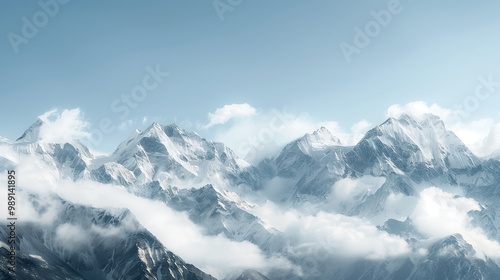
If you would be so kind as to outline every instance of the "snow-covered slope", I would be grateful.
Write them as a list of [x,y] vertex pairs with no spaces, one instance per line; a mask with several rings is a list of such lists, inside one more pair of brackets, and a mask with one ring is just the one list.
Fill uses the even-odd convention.
[[414,185],[425,182],[436,184],[474,184],[481,181],[488,182],[482,185],[497,181],[490,178],[492,167],[485,171],[484,162],[472,153],[453,132],[449,131],[438,117],[430,114],[417,118],[404,114],[397,118],[390,118],[380,125],[372,129],[353,147],[343,146],[324,128],[296,140],[287,145],[275,159],[260,165],[261,169],[270,169],[274,171],[270,178],[286,178],[290,194],[289,199],[293,205],[299,206],[308,203],[318,204],[331,194],[332,186],[341,179],[348,178],[355,180],[367,176],[386,177],[386,183],[378,191],[363,198],[355,208],[359,210],[347,209],[343,212],[353,215],[364,214],[374,215],[381,211],[387,197],[391,194],[415,195]]
[[99,161],[107,163],[114,163],[101,168],[101,166],[94,166],[94,179],[117,182],[123,181],[127,184],[143,184],[155,181],[161,181],[168,184],[184,187],[200,187],[206,184],[213,184],[223,187],[236,187],[240,186],[255,189],[259,188],[261,184],[257,169],[235,155],[233,151],[221,143],[208,141],[197,134],[187,132],[174,125],[162,126],[155,123],[143,132],[137,131],[118,147],[112,155]]
[[419,120],[403,113],[398,119],[390,118],[382,124],[369,131],[365,136],[347,155],[347,161],[350,167],[357,172],[374,175],[383,175],[391,172],[401,174],[406,174],[416,180],[429,179],[451,170],[473,169],[481,162],[463,143],[454,133],[446,129],[443,122],[436,116],[429,114]]
[[[340,140],[331,134],[326,128],[322,127],[311,134],[307,134],[300,138],[286,145],[277,157],[269,161],[263,162],[259,166],[263,174],[267,174],[268,177],[286,181],[287,187],[285,193],[280,200],[282,202],[299,203],[304,200],[308,201],[316,197],[325,197],[333,184],[343,176],[346,170],[345,155],[351,148],[342,146]],[[275,187],[271,183],[271,188]]]
[[[46,164],[52,167],[52,169],[59,177],[74,180],[89,177],[89,172],[88,168],[94,157],[86,146],[77,140],[64,143],[55,143],[47,142],[40,138],[40,129],[45,123],[39,119],[25,131],[23,135],[13,142],[7,140],[0,142],[0,148],[7,149],[12,152],[6,153],[9,158],[6,164],[17,162],[20,160],[33,160],[29,157],[34,157],[42,161]],[[0,161],[5,161],[5,159],[2,160],[0,156]]]
[[484,279],[500,279],[500,268],[490,259],[483,260],[475,257],[476,252],[472,246],[466,242],[460,234],[456,234],[439,240],[429,248],[429,252],[425,259],[417,263],[408,279]]
[[330,157],[335,157],[337,154],[337,160],[341,161],[343,156],[342,151],[346,150],[341,145],[340,140],[331,134],[326,128],[323,127],[311,134],[307,134],[285,146],[280,154],[276,158],[274,161],[276,171],[276,175],[287,178],[292,177],[296,177],[302,175],[311,169],[315,169],[323,165],[329,161]]
[[[144,131],[136,131],[109,156],[94,157],[81,142],[49,143],[40,138],[41,121],[36,121],[16,142],[0,137],[0,171],[14,168],[28,158],[40,159],[56,177],[76,181],[84,179],[116,185],[139,197],[162,202],[174,210],[186,212],[189,219],[200,227],[206,235],[219,235],[235,242],[250,242],[258,246],[270,261],[278,257],[286,259],[294,268],[287,268],[284,279],[444,279],[498,279],[500,269],[490,257],[478,258],[475,249],[459,233],[432,239],[417,230],[409,216],[423,188],[433,186],[448,190],[456,190],[461,196],[474,199],[480,207],[469,212],[471,226],[481,229],[490,241],[500,242],[500,164],[499,160],[478,158],[434,115],[415,117],[402,115],[398,118],[391,118],[371,130],[354,146],[345,146],[324,127],[291,142],[274,158],[261,162],[257,168],[240,159],[225,144],[213,142],[173,125],[163,126],[155,123]],[[42,278],[63,279],[212,279],[208,275],[187,264],[168,250],[138,223],[128,210],[97,209],[70,204],[59,200],[61,208],[51,226],[25,222],[19,230],[21,249],[19,260],[26,269],[22,274],[29,278],[37,269]],[[381,259],[361,258],[345,258],[327,250],[318,253],[313,249],[323,245],[313,236],[322,232],[320,227],[336,217],[345,222],[341,225],[348,227],[362,222],[364,227],[372,227],[392,238],[398,236],[407,242],[411,252]],[[241,270],[234,271],[227,279],[280,279],[277,271]],[[265,212],[268,216],[270,211],[280,211],[276,228],[266,222],[277,222],[271,217],[258,217]],[[325,239],[340,238],[333,225]],[[64,242],[64,232],[72,232],[72,242]],[[366,234],[361,230],[351,234],[362,239]],[[319,217],[328,217],[319,224],[311,227]],[[265,208],[270,200],[277,208]],[[6,270],[1,268],[4,278],[9,277]],[[0,234],[5,237],[6,229],[0,229]],[[303,236],[306,228],[312,236]],[[79,249],[64,244],[75,244]]]
[[207,234],[212,235],[217,235],[222,234],[230,239],[238,242],[245,241],[249,241],[255,244],[265,251],[271,254],[283,251],[286,245],[286,241],[281,233],[277,230],[267,225],[257,217],[247,211],[255,206],[247,202],[235,193],[225,190],[218,190],[211,185],[207,185],[199,189],[183,189],[175,191],[172,197],[168,198],[168,205],[179,211],[186,211],[189,215],[192,221],[203,226]]
[[[128,210],[122,209],[113,209],[105,210],[76,205],[54,198],[49,207],[57,209],[56,219],[47,223],[27,222],[18,222],[16,232],[19,237],[17,244],[22,262],[19,264],[18,279],[147,279],[196,279],[211,280],[215,279],[191,265],[186,263],[167,249],[151,234],[142,227]],[[36,197],[32,197],[30,202],[42,212],[47,202],[41,201]],[[2,240],[7,240],[7,230],[2,227],[0,233]],[[10,275],[4,266],[0,266],[0,270],[6,275]]]
[[31,143],[36,142],[41,139],[40,135],[40,131],[44,123],[41,119],[37,119],[37,121],[30,126],[16,141],[17,142]]

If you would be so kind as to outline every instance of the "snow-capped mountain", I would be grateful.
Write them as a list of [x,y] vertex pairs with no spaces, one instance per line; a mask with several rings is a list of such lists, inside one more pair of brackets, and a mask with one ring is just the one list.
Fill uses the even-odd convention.
[[[20,261],[17,272],[13,273],[1,266],[0,271],[6,279],[163,279],[198,279],[209,280],[216,279],[187,263],[165,248],[155,237],[139,224],[133,215],[127,209],[114,209],[106,210],[71,204],[53,196],[49,202],[33,195],[29,202],[42,213],[50,209],[56,211],[56,219],[45,224],[29,222],[20,222],[17,227],[17,244],[19,251],[17,257]],[[8,233],[6,227],[1,227],[0,232],[1,240],[7,240]],[[7,245],[1,242],[3,252]],[[2,253],[2,258],[8,255]]]
[[476,252],[472,246],[464,240],[460,234],[456,234],[442,239],[433,244],[429,249],[429,253],[424,260],[417,263],[408,279],[496,279],[500,278],[500,268],[490,259],[483,260],[475,257]]
[[264,251],[271,253],[282,252],[286,246],[286,241],[282,235],[282,233],[268,225],[250,212],[255,205],[246,201],[235,193],[228,190],[215,188],[213,185],[209,184],[200,188],[181,189],[167,185],[159,181],[152,182],[138,186],[133,186],[129,187],[129,191],[141,197],[161,201],[173,209],[187,213],[192,221],[201,226],[207,235],[217,235],[221,234],[230,239],[238,242],[249,241],[256,245]]
[[20,142],[31,143],[41,140],[40,133],[41,128],[44,123],[41,119],[37,119],[37,121],[30,126],[16,141],[16,142]]
[[13,162],[17,161],[20,157],[35,156],[47,164],[52,167],[52,171],[57,173],[60,177],[75,180],[88,177],[89,173],[88,166],[94,158],[89,149],[78,140],[64,143],[53,143],[44,141],[40,136],[40,131],[44,122],[39,119],[34,123],[15,141],[13,142],[7,140],[0,143],[0,147],[6,147],[11,148],[14,153],[6,153],[7,159],[2,160],[11,166]]
[[[113,154],[96,162],[92,173],[94,178],[106,182],[113,182],[121,184],[136,185],[145,184],[157,180],[172,185],[192,187],[199,187],[212,183],[222,186],[238,186],[257,189],[261,184],[256,168],[235,155],[233,151],[223,144],[206,140],[197,134],[188,132],[179,128],[175,124],[164,126],[155,123],[142,132],[137,131],[118,147]],[[99,162],[104,163],[99,166]]]
[[[447,184],[458,184],[458,180],[465,182],[477,180],[484,163],[471,152],[455,134],[447,129],[439,118],[433,115],[428,115],[418,118],[403,114],[398,118],[390,118],[380,125],[372,129],[353,147],[343,146],[324,128],[296,140],[286,146],[279,155],[260,167],[275,170],[273,174],[276,178],[286,178],[292,186],[289,198],[295,206],[313,201],[319,203],[330,194],[333,185],[342,178],[360,178],[367,175],[386,178],[385,184],[375,193],[362,198],[353,209],[345,209],[345,213],[352,215],[366,214],[375,215],[381,211],[387,197],[391,194],[415,195],[414,185],[424,182]],[[327,139],[324,145],[316,143],[316,139]],[[487,172],[482,176],[491,176],[491,172]]]
[[189,215],[192,221],[203,226],[208,234],[213,235],[223,234],[232,240],[240,242],[245,241],[249,241],[258,246],[264,251],[271,253],[283,252],[287,242],[279,231],[267,225],[256,216],[247,211],[254,206],[240,197],[235,193],[225,190],[218,190],[211,185],[207,185],[199,189],[183,189],[174,191],[167,204],[178,211],[186,211]]
[[[136,131],[110,155],[95,157],[81,142],[51,143],[40,138],[43,121],[37,120],[16,142],[0,137],[0,171],[15,169],[26,158],[32,157],[41,161],[55,177],[76,182],[88,180],[115,185],[140,199],[147,199],[154,203],[162,203],[177,212],[182,212],[207,236],[223,237],[232,242],[253,244],[270,260],[281,258],[287,260],[287,268],[247,269],[251,264],[226,275],[226,279],[335,279],[498,279],[500,272],[496,259],[480,251],[467,240],[472,235],[448,234],[439,238],[428,236],[410,216],[424,189],[432,186],[445,190],[456,190],[457,194],[449,199],[466,199],[470,227],[493,243],[500,242],[500,161],[493,159],[483,159],[474,155],[453,132],[449,131],[438,117],[430,115],[416,117],[404,114],[397,118],[391,118],[372,129],[354,146],[345,146],[324,127],[291,142],[277,155],[254,166],[244,161],[224,144],[210,141],[193,132],[188,132],[174,125],[153,124],[144,131]],[[39,270],[40,279],[65,279],[214,279],[170,252],[126,210],[98,209],[63,201],[55,193],[49,204],[59,206],[51,225],[27,223],[18,229],[21,247],[19,262],[27,279]],[[320,213],[342,215],[342,228],[363,222],[370,223],[376,233],[390,239],[399,238],[409,249],[404,253],[381,258],[339,256],[337,250],[322,249],[322,243],[310,236],[302,236],[306,229],[315,233],[322,229],[311,229],[312,220],[324,217]],[[278,217],[290,219],[292,226],[273,227],[272,218],[261,216],[257,210],[271,202],[275,204]],[[82,233],[83,238],[74,240],[86,245],[76,249],[65,244],[63,232]],[[47,213],[49,205],[32,194],[31,201],[39,213]],[[334,229],[329,229],[326,240],[343,237]],[[2,267],[0,274],[9,279],[8,271]],[[368,234],[356,232],[356,238],[364,238]],[[442,203],[447,207],[454,207],[456,202]],[[7,232],[2,228],[1,237],[5,240]],[[332,221],[324,220],[317,227]],[[114,228],[112,236],[105,233]]]
[[412,280],[435,279],[487,279],[491,280],[500,278],[500,268],[490,259],[483,260],[475,257],[475,251],[471,245],[466,242],[460,234],[455,234],[438,240],[431,245],[427,254],[423,257],[411,257],[382,261],[362,260],[350,265],[347,269],[332,271],[331,273],[340,279],[407,279]]
[[307,134],[285,146],[279,156],[274,161],[277,175],[284,178],[295,177],[302,175],[310,169],[315,169],[321,165],[327,164],[331,157],[335,157],[338,161],[342,160],[344,148],[341,144],[340,140],[331,134],[326,128],[323,127],[311,134]]
[[454,133],[446,129],[443,122],[436,116],[429,114],[418,120],[403,113],[398,119],[390,118],[382,124],[370,130],[360,142],[347,154],[347,162],[354,171],[375,176],[389,173],[406,174],[416,180],[429,179],[438,176],[444,172],[456,170],[473,169],[481,162]]
[[352,147],[343,147],[340,141],[336,136],[333,136],[326,128],[322,127],[311,134],[307,134],[285,146],[279,155],[271,161],[267,160],[259,165],[263,173],[272,178],[278,178],[285,181],[288,186],[287,190],[280,196],[282,202],[287,201],[300,202],[304,195],[306,200],[311,200],[310,196],[317,197],[324,197],[328,192],[330,186],[344,175],[346,166],[345,161],[345,155]]

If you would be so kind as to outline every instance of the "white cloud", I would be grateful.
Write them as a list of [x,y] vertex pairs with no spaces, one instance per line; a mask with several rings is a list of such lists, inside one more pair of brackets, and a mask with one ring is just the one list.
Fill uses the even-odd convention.
[[[324,211],[343,213],[349,212],[369,199],[371,199],[386,181],[386,177],[377,177],[366,175],[360,178],[344,178],[336,182],[332,187],[330,192],[327,196],[327,202],[322,207]],[[390,193],[386,199],[384,204],[377,213],[370,214],[366,217],[372,224],[377,225],[382,224],[389,219],[395,219],[403,221],[411,214],[416,204],[417,198],[413,196],[409,196],[399,193],[398,194]]]
[[386,118],[392,117],[397,118],[403,114],[407,114],[412,116],[418,119],[425,114],[433,114],[439,116],[442,120],[447,120],[459,114],[450,109],[444,108],[436,104],[433,104],[429,107],[426,102],[420,101],[414,101],[416,102],[411,102],[404,105],[396,104],[389,107],[386,112]]
[[435,187],[431,187],[423,190],[420,194],[420,198],[412,215],[413,222],[424,234],[435,237],[442,237],[459,232],[470,222],[470,218],[467,216],[467,212],[474,210],[479,210],[479,205],[472,199],[461,197],[454,197],[454,194],[445,192]]
[[292,250],[310,246],[320,246],[327,251],[330,256],[335,257],[365,258],[368,259],[381,259],[410,253],[409,245],[402,238],[390,235],[385,232],[378,230],[375,226],[365,219],[320,211],[313,215],[305,215],[295,210],[284,211],[271,202],[268,202],[261,206],[257,206],[252,209],[252,213],[258,216],[269,225],[274,227],[284,232],[287,239],[291,242]]
[[[224,114],[220,113],[221,121],[213,121],[222,124],[226,124],[219,127],[213,133],[214,140],[223,142],[230,147],[241,157],[252,163],[257,163],[263,159],[277,154],[285,145],[307,133],[311,133],[324,125],[333,135],[339,138],[344,145],[355,145],[374,124],[362,119],[347,129],[343,128],[337,121],[316,121],[308,114],[304,112],[299,114],[289,112],[285,109],[280,110],[274,109],[258,112],[247,104],[253,111],[244,118],[236,118],[232,123],[226,123],[229,119],[222,116],[229,116],[230,110],[226,109]],[[457,135],[472,152],[479,156],[487,156],[493,153],[500,155],[500,141],[496,141],[500,136],[499,123],[495,123],[493,119],[489,118],[475,120],[461,118],[461,112],[434,104],[429,105],[421,100],[403,105],[396,104],[389,107],[386,112],[386,117],[398,117],[404,113],[409,114],[418,119],[429,113],[439,116],[445,123],[446,127]],[[206,127],[215,124],[211,122]]]
[[404,221],[408,217],[410,216],[414,209],[418,200],[418,198],[414,196],[407,196],[401,193],[396,194],[392,193],[387,197],[384,207],[384,210],[380,214],[370,220],[372,221],[376,221],[378,225],[383,223],[389,219],[395,219],[400,221]]
[[364,134],[368,129],[370,125],[367,121],[363,120],[353,125],[350,130],[345,130],[336,122],[331,121],[323,122],[317,122],[308,114],[304,112],[297,114],[289,112],[285,108],[281,110],[273,109],[266,111],[262,111],[246,118],[240,118],[231,123],[220,127],[213,132],[214,139],[224,143],[233,149],[237,155],[252,163],[257,163],[264,158],[272,156],[278,153],[288,143],[308,133],[311,133],[323,126],[329,130],[332,134],[340,139],[343,144],[348,145],[353,145],[362,138]]
[[[281,258],[267,258],[256,245],[246,242],[233,242],[222,236],[206,236],[202,234],[203,230],[191,222],[187,214],[174,211],[161,202],[137,197],[127,192],[122,188],[109,185],[103,185],[92,182],[80,182],[76,183],[68,182],[61,183],[57,187],[56,192],[66,199],[72,202],[102,208],[110,207],[127,208],[136,216],[140,223],[154,235],[168,248],[188,262],[217,277],[221,277],[235,270],[253,268],[265,271],[270,268],[291,266],[287,261]],[[108,200],[109,196],[115,199]]]
[[352,125],[351,130],[353,134],[354,139],[351,142],[351,144],[353,144],[357,143],[372,126],[372,124],[364,119]]
[[491,128],[489,132],[487,137],[484,139],[482,143],[483,149],[484,154],[493,156],[498,157],[500,156],[500,123],[496,123],[491,125]]
[[241,104],[236,104],[226,105],[221,108],[217,108],[215,113],[208,113],[209,123],[203,127],[207,128],[216,125],[220,124],[224,124],[230,120],[234,118],[239,118],[254,115],[256,114],[256,109],[246,103]]
[[482,229],[471,225],[471,218],[467,213],[472,210],[480,210],[478,203],[472,199],[463,197],[459,197],[454,194],[446,192],[436,187],[432,187],[423,190],[420,194],[419,199],[411,217],[418,230],[424,234],[432,238],[439,238],[458,233],[460,233],[466,241],[472,245],[476,251],[478,257],[482,258],[486,255],[491,258],[500,258],[500,244],[495,241],[489,240]]
[[364,195],[372,195],[385,183],[386,179],[382,177],[364,176],[358,179],[349,178],[345,178],[340,180],[335,183],[332,189],[331,199],[340,202],[353,202],[357,196]]
[[56,230],[55,240],[57,244],[61,246],[66,250],[75,251],[90,245],[90,237],[88,232],[83,229],[78,225],[70,224],[71,223],[66,223],[59,226]]
[[[202,229],[191,221],[186,213],[173,210],[160,201],[153,201],[130,194],[124,187],[82,180],[76,182],[59,179],[57,173],[49,172],[44,163],[34,158],[21,161],[18,168],[20,174],[25,174],[18,187],[23,190],[24,198],[29,193],[36,193],[49,205],[54,205],[55,208],[45,215],[41,215],[35,210],[30,208],[28,202],[22,213],[22,220],[36,222],[40,220],[48,224],[56,218],[59,210],[55,206],[59,205],[50,194],[55,193],[63,199],[75,204],[79,204],[99,208],[126,208],[130,210],[141,224],[154,235],[170,250],[183,258],[186,262],[191,263],[206,272],[218,277],[223,278],[229,274],[243,269],[252,268],[264,272],[276,267],[292,269],[290,262],[282,257],[276,256],[267,257],[256,245],[249,242],[238,242],[232,241],[223,236],[205,236]],[[69,239],[72,234],[76,234],[79,243],[74,246],[80,246],[88,240],[79,228],[74,225],[64,225],[57,229],[57,240],[62,242]],[[116,229],[93,228],[94,232],[103,235],[115,233]]]
[[56,109],[47,112],[38,117],[45,123],[40,130],[40,137],[42,141],[57,143],[62,143],[78,139],[88,139],[91,135],[88,131],[89,123],[83,120],[83,114],[79,108],[71,109],[70,110],[64,109],[61,113]]
[[318,242],[323,245],[326,249],[330,249],[332,254],[344,257],[363,257],[369,259],[383,259],[389,257],[399,256],[410,252],[408,244],[401,237],[392,236],[385,232],[378,230],[374,225],[363,219],[336,214],[321,212],[314,216],[308,216],[300,219],[299,240],[306,243],[311,242]]

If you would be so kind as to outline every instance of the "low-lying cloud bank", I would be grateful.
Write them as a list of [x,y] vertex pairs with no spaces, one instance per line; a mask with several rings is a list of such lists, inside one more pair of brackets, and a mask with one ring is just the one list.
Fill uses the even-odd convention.
[[458,196],[455,194],[447,192],[435,187],[431,187],[421,191],[417,204],[411,216],[414,224],[420,232],[432,238],[438,238],[458,233],[462,235],[464,239],[474,247],[478,258],[484,258],[486,256],[500,261],[500,244],[496,241],[490,240],[481,228],[473,226],[471,223],[472,218],[467,213],[472,210],[480,210],[479,204],[473,199]]
[[[264,272],[274,268],[294,269],[289,261],[280,256],[268,257],[255,245],[249,242],[234,242],[221,235],[217,236],[205,236],[201,228],[191,222],[187,214],[173,210],[160,201],[153,201],[130,194],[124,187],[83,180],[75,182],[59,178],[47,169],[43,168],[44,164],[33,158],[23,158],[20,162],[16,172],[20,174],[19,189],[19,198],[24,210],[19,211],[20,220],[46,224],[50,224],[56,219],[59,212],[57,198],[50,194],[56,194],[63,199],[75,204],[107,209],[114,208],[128,208],[142,225],[155,236],[170,250],[183,258],[186,262],[191,263],[208,273],[220,278],[243,269],[252,268]],[[56,231],[55,240],[64,245],[69,238],[75,238],[72,247],[67,249],[76,249],[80,246],[85,246],[87,240],[85,232],[75,224],[62,224]],[[37,194],[41,204],[47,205],[47,211],[41,214],[31,207],[28,198],[29,194]],[[97,228],[93,229],[100,234],[116,234],[116,228]]]
[[[427,247],[434,241],[447,236],[459,233],[476,251],[476,258],[485,259],[486,256],[500,262],[500,245],[497,241],[489,239],[482,229],[472,224],[472,220],[468,212],[474,210],[481,210],[479,204],[473,199],[462,197],[455,193],[448,192],[436,187],[425,187],[420,192],[418,196],[390,195],[385,204],[384,221],[390,218],[404,221],[407,217],[411,218],[415,227],[429,242],[422,242],[418,250],[409,245],[404,239],[387,233],[378,229],[372,221],[377,219],[368,219],[343,215],[320,210],[314,214],[305,214],[296,210],[286,210],[269,200],[263,205],[254,207],[251,211],[268,225],[277,228],[285,234],[295,248],[318,246],[328,254],[334,257],[380,260],[412,254],[417,257],[425,256]],[[365,185],[373,184],[372,188],[379,188],[381,182],[377,182],[378,177],[361,179],[351,179],[334,185],[332,193],[340,186],[345,186],[347,190],[355,190],[357,186],[361,186],[359,190],[364,189],[365,194],[371,192]],[[342,199],[352,199],[352,196],[341,196]]]
[[399,237],[391,235],[383,231],[378,230],[375,225],[365,219],[320,211],[312,215],[305,215],[296,210],[284,210],[272,202],[268,201],[267,203],[261,206],[257,206],[251,211],[269,225],[276,228],[284,233],[293,246],[298,247],[312,245],[319,245],[334,257],[362,258],[371,259],[381,259],[403,255],[409,253],[410,249],[406,241]]

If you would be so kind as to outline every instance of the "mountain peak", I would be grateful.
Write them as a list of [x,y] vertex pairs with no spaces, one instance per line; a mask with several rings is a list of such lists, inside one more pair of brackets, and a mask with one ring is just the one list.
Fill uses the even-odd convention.
[[31,125],[23,134],[23,135],[16,140],[18,142],[35,142],[39,140],[40,140],[40,131],[41,127],[45,124],[42,120],[38,118],[36,122]]
[[170,138],[183,138],[181,137],[186,136],[190,137],[195,136],[195,134],[191,135],[192,134],[182,129],[175,124],[175,123],[167,125],[162,125],[156,122],[154,122],[142,133],[140,134],[145,135],[150,135],[148,136],[157,135],[163,135],[163,134]]
[[163,129],[162,125],[158,124],[160,123],[154,122],[142,132],[147,133],[151,131],[162,131]]
[[[361,141],[355,147],[353,153],[354,157],[352,164],[356,162],[363,168],[373,165],[377,174],[386,169],[392,170],[397,173],[413,170],[422,175],[423,170],[431,168],[446,169],[463,169],[476,166],[480,161],[452,131],[447,130],[443,122],[437,115],[427,114],[415,117],[409,114],[402,114],[397,118],[391,117],[383,123],[367,132]],[[390,160],[388,165],[385,164],[388,158]]]
[[292,149],[299,149],[303,153],[310,156],[314,154],[323,154],[330,150],[332,147],[342,145],[339,139],[331,134],[331,133],[326,127],[322,127],[312,133],[313,134],[308,133],[286,146],[284,149],[285,150],[289,149],[295,146],[296,147]]
[[177,126],[174,122],[173,124],[167,125],[163,127],[164,132],[165,132],[168,137],[181,137],[185,135],[189,135],[190,134],[186,131]]
[[325,144],[337,145],[341,145],[341,143],[340,139],[334,136],[328,129],[323,126],[321,128],[315,131],[311,134],[306,134],[306,135],[310,140],[310,142],[321,142]]
[[445,127],[444,123],[439,116],[429,113],[419,115],[415,115],[406,113],[404,113],[396,117],[390,117],[381,125],[388,124],[393,124],[397,123],[408,126],[438,126]]
[[439,256],[444,256],[444,255],[456,257],[473,257],[476,253],[476,252],[472,245],[466,242],[463,238],[461,234],[457,233],[444,238],[433,245],[430,249],[430,254],[435,254]]
[[[445,137],[452,135],[456,137],[451,131],[447,130],[444,123],[438,116],[431,114],[426,114],[419,116],[415,116],[408,114],[402,114],[398,117],[391,117],[381,124],[374,129],[378,132],[385,133],[385,134],[389,133],[393,136],[397,134],[399,136],[403,135],[410,136],[408,135],[415,132],[411,131],[427,131],[427,133],[439,135]],[[373,132],[372,133],[368,132],[366,136],[372,136]]]
[[[154,123],[143,132],[139,134],[133,134],[115,150],[110,157],[115,161],[134,173],[139,183],[147,183],[154,180],[164,180],[170,184],[190,184],[198,186],[213,183],[223,185],[230,181],[242,183],[253,178],[239,178],[238,174],[250,165],[237,157],[232,151],[222,143],[209,141],[192,132],[186,131],[173,124],[163,126],[158,123]],[[225,173],[223,176],[217,173]]]

